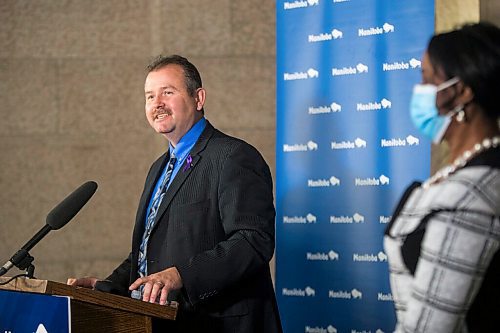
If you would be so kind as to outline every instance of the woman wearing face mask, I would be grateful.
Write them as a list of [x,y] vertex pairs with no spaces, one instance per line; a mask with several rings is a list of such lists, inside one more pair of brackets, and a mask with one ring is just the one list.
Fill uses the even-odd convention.
[[450,164],[422,183],[413,183],[403,196],[394,213],[385,233],[384,246],[389,259],[390,281],[397,317],[396,332],[498,332],[500,328],[500,134],[499,126],[500,108],[500,29],[490,24],[479,23],[432,37],[422,60],[423,83],[415,86],[410,107],[410,115],[417,128],[436,143],[446,141],[450,149]]

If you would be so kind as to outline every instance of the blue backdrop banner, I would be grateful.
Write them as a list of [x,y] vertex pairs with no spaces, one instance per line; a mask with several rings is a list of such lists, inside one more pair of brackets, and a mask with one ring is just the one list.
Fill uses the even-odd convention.
[[394,330],[395,316],[389,284],[387,261],[382,244],[384,229],[402,192],[414,180],[428,178],[430,162],[430,142],[420,135],[410,121],[408,107],[413,85],[420,82],[421,58],[434,27],[434,1],[384,0],[298,0],[277,2],[277,143],[276,198],[277,214],[276,291],[285,332],[334,333],[388,333]]

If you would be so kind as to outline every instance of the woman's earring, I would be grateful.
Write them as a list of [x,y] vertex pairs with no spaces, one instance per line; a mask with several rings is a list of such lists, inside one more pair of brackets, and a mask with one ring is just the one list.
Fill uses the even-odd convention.
[[465,121],[466,120],[465,117],[465,113],[463,109],[459,111],[458,112],[456,118],[457,122],[461,123]]

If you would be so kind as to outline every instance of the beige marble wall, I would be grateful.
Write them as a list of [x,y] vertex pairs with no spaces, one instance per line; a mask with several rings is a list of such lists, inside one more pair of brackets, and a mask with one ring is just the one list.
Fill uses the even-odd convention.
[[480,16],[481,20],[483,20],[488,21],[497,25],[498,26],[500,26],[500,1],[496,0],[481,0],[480,3]]
[[36,277],[64,282],[67,276],[86,274],[104,276],[127,256],[137,204],[150,163],[164,151],[166,142],[151,130],[144,117],[143,98],[144,67],[150,59],[160,53],[185,55],[199,67],[208,95],[206,110],[207,118],[218,128],[248,141],[258,147],[274,171],[275,114],[275,1],[219,0],[206,1],[202,0],[54,0],[50,1],[2,0],[0,6],[0,139],[0,257],[1,265],[36,232],[44,225],[47,213],[68,194],[86,180],[95,180],[99,185],[97,193],[75,218],[63,229],[52,232],[30,252],[35,257]]
[[441,32],[453,29],[464,23],[471,22],[478,22],[480,17],[480,0],[435,0],[435,26],[436,32]]

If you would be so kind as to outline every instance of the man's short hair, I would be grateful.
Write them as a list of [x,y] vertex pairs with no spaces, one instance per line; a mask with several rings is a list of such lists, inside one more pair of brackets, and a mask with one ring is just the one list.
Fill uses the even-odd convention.
[[172,64],[178,65],[182,67],[184,71],[185,77],[185,81],[187,90],[190,95],[194,95],[197,89],[202,87],[202,82],[200,74],[197,68],[190,62],[185,58],[181,56],[177,55],[168,55],[170,56],[158,55],[147,67],[147,73],[155,71]]

